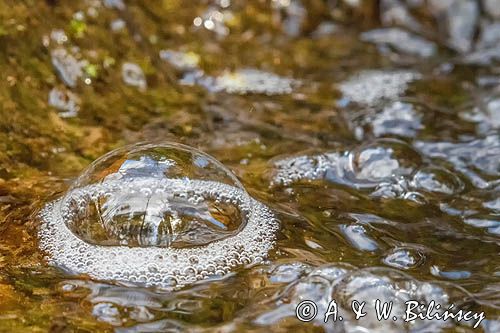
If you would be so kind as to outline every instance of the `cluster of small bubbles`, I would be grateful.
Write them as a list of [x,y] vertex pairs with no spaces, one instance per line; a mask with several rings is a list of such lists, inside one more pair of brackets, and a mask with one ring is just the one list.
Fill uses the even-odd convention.
[[185,72],[197,70],[199,65],[200,57],[196,53],[192,52],[183,52],[171,50],[161,50],[159,53],[160,58],[170,63],[174,67],[178,70]]
[[147,82],[143,71],[140,66],[136,64],[128,62],[122,63],[122,77],[124,82],[128,85],[136,87],[141,90],[145,90],[147,86]]
[[326,153],[324,154],[308,156],[307,155],[301,156],[289,157],[275,161],[274,165],[277,170],[271,182],[272,185],[289,185],[293,183],[304,179],[311,180],[323,179],[327,170],[337,167],[342,157],[339,153]]
[[[457,174],[443,167],[434,165],[424,161],[421,153],[406,143],[396,139],[383,138],[374,140],[358,146],[349,151],[325,153],[314,155],[301,155],[293,157],[288,157],[274,161],[274,172],[270,181],[272,186],[289,186],[300,181],[323,180],[342,185],[348,186],[358,190],[369,190],[372,196],[384,198],[398,198],[424,203],[431,198],[455,195],[463,191],[465,184]],[[363,233],[356,232],[352,235],[362,235]],[[347,228],[346,232],[350,233],[351,229]]]
[[[50,263],[74,273],[85,273],[97,279],[127,281],[145,285],[154,285],[170,288],[176,288],[213,275],[224,275],[237,266],[244,266],[262,262],[273,246],[278,223],[271,210],[249,196],[233,174],[213,158],[189,147],[176,144],[142,144],[113,151],[94,162],[78,179],[63,198],[47,205],[41,214],[42,223],[39,232],[41,249],[46,252]],[[255,235],[259,235],[260,241],[255,241]]]
[[64,48],[59,47],[55,49],[51,52],[51,57],[52,63],[61,80],[68,86],[72,88],[76,87],[78,80],[84,75],[83,68],[89,63],[85,60],[78,60],[74,55],[69,52]]
[[223,92],[242,95],[247,94],[254,94],[279,95],[292,93],[294,88],[301,84],[298,80],[255,69],[241,69],[233,72],[225,71],[220,75],[215,77],[207,75],[202,70],[194,70],[186,72],[180,82],[184,85],[199,85],[211,92]]
[[378,139],[362,145],[344,153],[332,153],[309,156],[300,156],[277,161],[273,164],[277,170],[273,178],[273,184],[281,184],[286,185],[302,179],[326,179],[333,182],[347,185],[357,188],[375,188],[383,182],[403,176],[408,176],[418,168],[422,162],[420,154],[404,142],[394,139]]
[[[255,316],[254,323],[262,325],[270,325],[296,316],[296,308],[302,301],[307,300],[313,301],[317,308],[317,316],[311,318],[314,324],[323,327],[329,332],[366,332],[437,331],[455,326],[453,322],[441,320],[419,320],[411,322],[404,322],[407,301],[416,301],[422,304],[428,304],[432,301],[441,306],[437,312],[442,313],[449,305],[459,306],[457,301],[470,296],[466,291],[457,286],[450,284],[431,283],[417,280],[399,271],[382,268],[357,268],[349,265],[335,264],[328,264],[310,270],[306,275],[282,287],[273,305],[259,311]],[[367,311],[374,308],[376,300],[382,304],[392,302],[391,317],[386,320],[378,320],[376,311]],[[356,319],[352,307],[353,300],[360,304],[365,302],[363,320]],[[333,299],[337,304],[337,318],[333,321],[333,314],[325,320],[324,314],[328,313],[330,303]],[[338,320],[341,315],[343,320]]]
[[48,101],[49,105],[55,108],[60,111],[59,115],[64,118],[75,117],[80,109],[80,99],[77,95],[70,91],[54,87],[49,93]]
[[373,105],[383,100],[395,100],[407,90],[408,84],[421,78],[421,74],[412,71],[402,70],[387,71],[377,70],[367,70],[359,73],[339,85],[339,88],[343,95],[343,100],[340,104],[345,104],[352,102],[363,105]]

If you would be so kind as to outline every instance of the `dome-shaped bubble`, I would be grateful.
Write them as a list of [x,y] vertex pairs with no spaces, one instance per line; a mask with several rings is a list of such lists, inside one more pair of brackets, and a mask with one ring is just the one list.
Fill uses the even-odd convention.
[[41,248],[47,252],[52,263],[74,273],[85,273],[100,279],[111,280],[124,280],[148,285],[153,284],[169,287],[185,284],[215,274],[225,274],[236,266],[261,262],[273,245],[277,222],[272,213],[263,205],[250,197],[236,177],[218,161],[206,154],[184,145],[165,143],[161,144],[140,144],[115,150],[98,159],[82,173],[62,198],[48,205],[41,213],[42,222],[39,234]]
[[[183,247],[195,245],[202,245],[234,234],[246,224],[247,212],[242,212],[231,199],[218,196],[214,193],[196,194],[188,187],[191,180],[214,181],[236,187],[245,195],[245,190],[235,176],[215,159],[203,153],[179,144],[163,144],[159,145],[143,144],[116,150],[96,160],[75,182],[64,198],[61,215],[72,217],[65,220],[67,227],[86,242],[102,245]],[[91,194],[87,189],[90,187],[97,190]]]
[[418,152],[404,142],[396,139],[378,139],[364,145],[359,146],[350,153],[347,174],[347,178],[354,178],[351,180],[361,186],[365,185],[368,186],[378,185],[381,181],[386,181],[393,177],[408,176],[421,165],[422,161],[421,157]]
[[421,168],[412,178],[412,186],[419,190],[434,193],[450,195],[455,194],[463,190],[464,185],[460,178],[454,173],[443,168],[430,166],[430,167]]

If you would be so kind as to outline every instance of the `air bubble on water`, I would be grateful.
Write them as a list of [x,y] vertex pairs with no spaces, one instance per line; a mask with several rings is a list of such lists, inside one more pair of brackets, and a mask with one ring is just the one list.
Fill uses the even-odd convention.
[[[265,258],[273,245],[277,222],[273,214],[263,205],[250,197],[236,177],[226,168],[213,158],[192,148],[176,144],[140,144],[119,149],[105,155],[93,163],[74,183],[63,198],[47,205],[41,215],[42,223],[39,233],[41,249],[48,253],[51,263],[74,273],[88,274],[96,279],[130,281],[148,285],[170,286],[174,281],[178,287],[216,273],[214,267],[227,271],[236,266],[253,264]],[[256,233],[261,235],[260,241],[255,240]],[[169,275],[172,279],[164,280]]]
[[[431,199],[454,195],[462,192],[465,186],[461,176],[454,170],[450,170],[424,160],[423,154],[405,142],[395,139],[383,138],[370,141],[355,147],[349,151],[341,152],[329,152],[280,158],[274,159],[270,182],[271,187],[282,186],[287,187],[302,181],[321,180],[362,190],[369,190],[372,196],[384,198],[399,198],[413,201],[417,203],[424,203]],[[474,176],[473,180],[479,179],[477,172],[480,166],[486,166],[485,171],[494,176],[498,162],[498,153],[494,136],[481,141],[477,141],[473,144],[457,145],[456,151],[453,144],[436,144],[420,143],[416,145],[424,147],[428,155],[445,159],[452,162],[458,170],[464,172],[466,176]],[[476,168],[466,168],[467,162]],[[486,146],[482,149],[473,149],[480,146]],[[488,183],[478,183],[484,187]],[[447,150],[452,154],[444,154]]]
[[405,142],[393,139],[379,139],[359,146],[352,151],[349,158],[350,171],[354,174],[356,180],[363,182],[377,182],[388,179],[392,177],[404,176],[408,176],[420,166],[422,162],[421,155]]
[[76,87],[79,78],[83,77],[83,68],[89,64],[86,60],[78,60],[73,54],[69,53],[66,49],[62,48],[55,48],[51,53],[51,60],[54,67],[61,80],[69,87],[73,88]]
[[128,62],[124,62],[122,66],[122,77],[124,82],[128,85],[136,87],[141,90],[145,90],[147,86],[146,78],[142,69],[136,64]]
[[395,100],[407,90],[409,83],[421,79],[422,75],[413,71],[401,70],[390,71],[374,70],[366,70],[357,74],[340,84],[339,88],[344,98],[349,102],[353,102],[364,105],[373,105],[382,100]]
[[450,195],[458,193],[463,190],[464,184],[457,175],[441,167],[424,167],[417,171],[412,179],[412,184],[413,188],[423,191],[433,193],[437,193]]

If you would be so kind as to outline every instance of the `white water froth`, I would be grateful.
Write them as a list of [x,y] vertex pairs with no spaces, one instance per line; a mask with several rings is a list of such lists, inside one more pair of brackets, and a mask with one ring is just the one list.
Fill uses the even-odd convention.
[[186,248],[137,247],[119,246],[105,246],[87,243],[74,234],[68,227],[76,212],[66,200],[61,200],[48,204],[41,214],[42,223],[39,231],[40,245],[41,249],[46,252],[50,264],[61,267],[74,274],[87,274],[95,279],[124,281],[167,288],[179,287],[215,275],[225,275],[238,266],[257,264],[265,259],[273,246],[278,222],[270,210],[264,205],[247,195],[244,190],[220,182],[184,179],[174,179],[140,178],[125,185],[119,181],[111,180],[75,189],[70,194],[82,206],[108,192],[125,186],[138,189],[145,187],[167,190],[180,195],[210,197],[220,201],[228,201],[238,206],[241,211],[247,213],[247,222],[237,234],[205,245]]

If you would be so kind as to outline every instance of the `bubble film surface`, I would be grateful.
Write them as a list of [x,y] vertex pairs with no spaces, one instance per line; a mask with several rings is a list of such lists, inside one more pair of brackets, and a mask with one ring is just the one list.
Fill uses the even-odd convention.
[[157,145],[138,145],[114,151],[96,161],[76,181],[64,197],[48,205],[41,214],[42,224],[39,232],[41,248],[46,252],[51,263],[73,273],[87,274],[96,279],[126,281],[165,287],[177,287],[214,275],[224,275],[236,267],[255,264],[263,261],[274,244],[274,234],[277,228],[277,220],[268,208],[249,196],[234,175],[213,158],[186,146],[171,144]]

